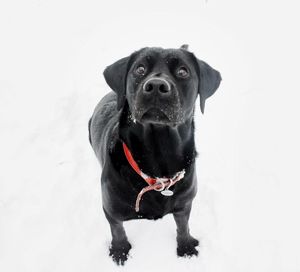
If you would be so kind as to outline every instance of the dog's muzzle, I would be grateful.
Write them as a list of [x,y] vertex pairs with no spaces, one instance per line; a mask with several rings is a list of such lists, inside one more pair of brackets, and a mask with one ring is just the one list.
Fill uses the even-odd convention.
[[179,94],[175,84],[168,77],[163,75],[158,76],[154,75],[146,79],[141,85],[137,93],[135,100],[133,111],[133,115],[134,119],[147,123],[168,124],[174,124],[180,122],[182,118],[182,113],[180,103]]

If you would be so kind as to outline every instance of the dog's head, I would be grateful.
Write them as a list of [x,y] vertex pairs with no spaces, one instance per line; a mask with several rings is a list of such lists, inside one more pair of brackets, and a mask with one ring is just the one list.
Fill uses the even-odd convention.
[[141,123],[149,123],[176,125],[183,122],[193,115],[194,106],[198,93],[200,96],[200,105],[202,113],[204,112],[205,100],[209,97],[214,94],[220,83],[221,79],[220,73],[204,62],[196,58],[192,53],[187,50],[187,46],[185,45],[178,49],[144,48],[134,53],[130,57],[123,58],[107,67],[104,72],[104,76],[107,83],[117,94],[118,99],[117,104],[118,110],[122,109],[127,100],[131,112],[132,118]]

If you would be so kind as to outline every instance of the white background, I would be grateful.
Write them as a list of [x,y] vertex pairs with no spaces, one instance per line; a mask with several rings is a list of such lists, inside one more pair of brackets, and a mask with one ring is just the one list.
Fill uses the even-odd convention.
[[[4,272],[66,271],[172,271],[285,272],[300,271],[300,227],[299,210],[300,204],[299,149],[299,55],[299,1],[226,0],[188,1],[137,1],[46,0],[2,1],[0,5],[0,249],[0,270]],[[107,256],[111,232],[101,209],[100,168],[88,141],[87,122],[96,104],[109,89],[101,73],[106,66],[144,46],[178,47],[188,42],[191,51],[221,72],[223,81],[215,95],[206,102],[206,113],[202,116],[197,103],[196,134],[199,156],[197,161],[199,190],[195,200],[190,222],[192,234],[201,241],[199,258],[181,259],[176,258],[175,226],[172,215],[158,221],[133,221],[125,224],[129,239],[133,246],[130,259],[121,270]]]

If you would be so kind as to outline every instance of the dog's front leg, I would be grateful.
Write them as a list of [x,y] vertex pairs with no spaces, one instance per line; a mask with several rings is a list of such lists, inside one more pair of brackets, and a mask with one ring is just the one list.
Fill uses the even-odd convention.
[[174,212],[173,214],[177,227],[177,255],[180,256],[189,256],[198,255],[198,251],[195,247],[199,245],[199,241],[191,236],[189,232],[189,227],[188,222],[190,214],[191,208],[191,204],[188,204],[183,208]]
[[109,250],[109,254],[115,262],[119,265],[124,265],[128,258],[129,252],[131,248],[131,244],[129,243],[123,226],[123,222],[114,219],[104,210],[105,215],[110,225],[112,236],[112,240],[111,245]]

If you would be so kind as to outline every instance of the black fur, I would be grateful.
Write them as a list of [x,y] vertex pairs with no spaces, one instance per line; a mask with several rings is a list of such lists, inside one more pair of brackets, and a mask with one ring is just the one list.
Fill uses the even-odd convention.
[[[104,76],[108,84],[114,91],[106,95],[97,106],[89,123],[90,142],[103,169],[101,178],[103,206],[104,212],[111,228],[112,240],[110,255],[118,264],[122,264],[126,261],[131,247],[123,227],[123,221],[142,218],[153,219],[162,218],[165,214],[173,213],[177,226],[177,256],[190,256],[199,254],[195,248],[198,244],[198,240],[194,239],[189,232],[188,222],[193,200],[196,194],[197,188],[195,165],[196,153],[194,139],[194,107],[198,92],[200,96],[202,113],[204,109],[205,99],[212,95],[219,86],[221,79],[220,74],[205,63],[195,58],[193,54],[187,51],[187,46],[177,49],[145,48],[107,67],[104,72]],[[140,204],[140,212],[135,212],[135,203],[137,195],[147,184],[130,166],[124,154],[122,146],[124,141],[143,172],[152,177],[171,177],[177,172],[185,169],[185,177],[172,187],[173,196],[167,197],[155,191],[145,193]],[[188,71],[188,77],[181,77],[178,71],[182,71],[183,67]],[[147,80],[152,83],[150,91],[143,88]],[[145,69],[144,74],[139,74],[137,68],[142,65]],[[170,90],[165,90],[163,84],[169,84]]]

